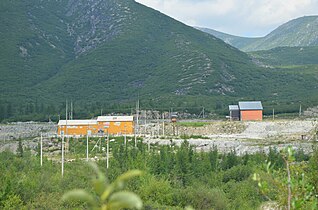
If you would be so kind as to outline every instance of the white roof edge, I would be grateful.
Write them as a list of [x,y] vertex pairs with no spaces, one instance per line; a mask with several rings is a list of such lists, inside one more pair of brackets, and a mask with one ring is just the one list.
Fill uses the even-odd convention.
[[133,116],[99,116],[97,119],[98,122],[104,122],[102,121],[109,122],[119,122],[128,121],[132,121],[134,120]]
[[[67,124],[68,126],[79,125],[93,125],[97,124],[97,120],[67,120]],[[60,126],[66,126],[66,120],[60,120],[58,124]]]

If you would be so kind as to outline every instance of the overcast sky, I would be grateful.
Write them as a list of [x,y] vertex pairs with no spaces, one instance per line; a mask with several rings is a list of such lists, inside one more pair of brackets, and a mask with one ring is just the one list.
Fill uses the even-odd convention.
[[299,17],[318,14],[318,0],[135,0],[138,2],[160,11],[188,25],[204,27],[210,28],[235,35],[254,37],[257,36],[264,36],[282,24],[292,19]]

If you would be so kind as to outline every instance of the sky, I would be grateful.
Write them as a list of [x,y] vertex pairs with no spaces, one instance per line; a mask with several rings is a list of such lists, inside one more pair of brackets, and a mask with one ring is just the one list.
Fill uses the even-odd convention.
[[265,36],[280,25],[291,20],[299,17],[318,14],[318,0],[135,0],[138,2],[147,6],[155,9],[167,15],[188,25],[210,28],[227,33],[240,36],[255,37]]

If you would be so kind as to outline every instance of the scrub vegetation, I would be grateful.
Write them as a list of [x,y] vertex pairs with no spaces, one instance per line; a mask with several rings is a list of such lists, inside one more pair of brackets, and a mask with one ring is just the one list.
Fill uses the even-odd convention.
[[[161,146],[152,144],[149,151],[147,145],[138,140],[137,147],[134,147],[134,142],[130,141],[125,145],[122,138],[110,143],[111,153],[110,166],[107,172],[105,160],[97,160],[97,164],[102,174],[106,175],[108,183],[117,183],[122,174],[130,170],[137,169],[142,171],[142,175],[129,180],[124,189],[132,192],[139,196],[143,203],[143,209],[183,209],[188,206],[198,209],[256,209],[270,201],[284,208],[288,202],[288,172],[290,176],[292,196],[290,205],[294,209],[315,209],[317,205],[317,161],[318,153],[316,149],[312,155],[306,155],[300,150],[288,157],[289,168],[287,165],[286,153],[278,151],[273,147],[268,154],[260,153],[249,155],[238,156],[234,150],[226,154],[221,154],[215,146],[208,152],[196,152],[186,141],[179,147],[172,145]],[[16,154],[8,152],[0,152],[0,209],[83,209],[95,204],[72,200],[67,202],[61,201],[64,194],[67,198],[76,189],[82,189],[92,196],[90,201],[97,199],[98,194],[92,184],[92,176],[97,173],[84,161],[80,159],[65,163],[65,173],[62,179],[61,174],[61,165],[57,160],[53,161],[45,158],[41,168],[38,155],[32,155],[27,149]],[[83,154],[83,150],[75,150]]]

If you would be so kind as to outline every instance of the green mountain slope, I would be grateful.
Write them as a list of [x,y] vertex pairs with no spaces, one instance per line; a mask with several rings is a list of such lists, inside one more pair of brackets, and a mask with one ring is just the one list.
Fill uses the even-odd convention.
[[[197,31],[155,11],[147,8],[132,1],[103,1],[99,0],[89,1],[50,1],[46,2],[33,0],[18,2],[6,1],[4,10],[10,11],[9,8],[16,11],[1,15],[9,20],[1,23],[11,27],[1,32],[1,39],[8,45],[1,51],[4,55],[2,65],[2,87],[13,85],[18,93],[24,92],[25,98],[39,98],[44,101],[54,101],[71,97],[77,100],[95,99],[100,96],[105,100],[115,100],[130,99],[132,95],[138,92],[143,96],[180,95],[191,95],[196,94],[209,95],[230,94],[236,92],[235,88],[227,84],[234,78],[249,71],[255,67],[246,54],[242,53],[219,40]],[[3,97],[12,98],[12,93],[2,91]],[[20,18],[14,19],[15,13],[19,14]],[[8,33],[15,33],[14,38]],[[243,72],[236,72],[242,67]],[[9,23],[13,19],[16,23]],[[11,82],[17,80],[17,84]]]
[[[132,105],[139,96],[144,106],[153,107],[190,107],[207,106],[209,111],[225,111],[228,104],[238,100],[255,99],[262,100],[266,103],[283,105],[306,97],[309,104],[316,102],[317,78],[306,75],[289,74],[271,69],[259,68],[248,55],[212,36],[194,29],[160,13],[130,0],[82,0],[52,1],[30,0],[15,1],[3,0],[1,4],[0,41],[5,43],[1,49],[0,74],[0,120],[4,118],[41,112],[54,114],[62,112],[63,102],[67,99],[75,101],[77,110],[84,115],[111,104]],[[308,90],[305,96],[297,93]],[[302,85],[305,79],[307,85]]]
[[227,43],[241,50],[246,52],[264,50],[272,49],[278,47],[285,47],[308,46],[318,46],[318,16],[305,16],[290,21],[280,26],[276,29],[264,37],[256,38],[241,37],[235,36],[220,32],[211,29],[201,28],[197,28],[200,30],[213,35],[221,39]]
[[216,37],[233,46],[239,49],[241,49],[255,42],[262,38],[252,38],[236,36],[228,34],[214,30],[213,29],[196,27],[198,29],[202,31],[210,34]]
[[282,66],[299,65],[303,65],[318,64],[318,46],[313,46],[315,47],[280,47],[269,50],[257,51],[248,53],[253,57],[253,58],[264,64],[274,66]]
[[265,50],[270,49],[277,47],[290,46],[288,47],[301,46],[318,46],[318,16],[306,16],[304,17],[298,18],[290,21],[282,25],[269,34],[263,38],[247,46],[242,48],[242,50],[247,51]]

